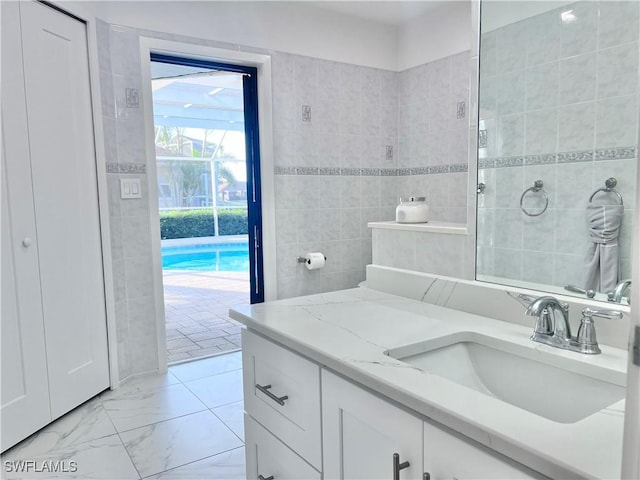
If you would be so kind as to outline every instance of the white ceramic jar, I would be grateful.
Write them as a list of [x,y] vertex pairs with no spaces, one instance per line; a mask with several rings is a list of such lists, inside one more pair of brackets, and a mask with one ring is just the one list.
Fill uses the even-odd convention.
[[429,206],[427,205],[425,197],[408,197],[406,198],[401,198],[399,204],[396,209],[396,222],[401,223],[426,223],[429,219]]

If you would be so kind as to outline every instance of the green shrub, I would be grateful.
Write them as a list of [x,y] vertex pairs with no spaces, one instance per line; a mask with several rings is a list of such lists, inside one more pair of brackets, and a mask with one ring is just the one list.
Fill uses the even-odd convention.
[[[214,228],[213,209],[199,209],[197,210],[177,210],[160,212],[160,226],[162,239],[187,238],[214,236]],[[219,235],[240,235],[248,233],[248,228],[247,211],[243,209],[228,209],[218,211]]]

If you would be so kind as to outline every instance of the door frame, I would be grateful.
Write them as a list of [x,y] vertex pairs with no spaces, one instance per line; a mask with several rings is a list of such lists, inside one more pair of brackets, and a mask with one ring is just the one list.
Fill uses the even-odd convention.
[[[631,327],[629,342],[629,354],[627,370],[627,380],[624,427],[622,466],[622,479],[628,479],[640,478],[640,365],[633,364],[633,341],[640,342],[640,338],[634,338],[635,329],[640,329],[640,249],[638,243],[640,236],[640,211],[637,207],[640,203],[640,188],[636,190],[634,229],[633,233],[632,272],[631,296],[634,300],[631,304]],[[636,173],[636,182],[640,187],[640,167]]]
[[[250,296],[251,304],[264,302],[264,278],[262,252],[262,235],[261,188],[260,175],[261,171],[257,94],[257,68],[252,66],[230,64],[173,56],[151,52],[151,61],[182,66],[208,68],[212,71],[220,71],[241,74],[243,98],[244,134],[245,140],[247,201],[246,199],[248,222],[248,251],[250,270]],[[212,194],[216,196],[215,187],[212,185]],[[253,255],[251,251],[253,245]]]
[[[150,58],[151,53],[161,54],[177,57],[253,67],[257,68],[259,142],[262,195],[262,240],[265,301],[277,299],[275,223],[275,192],[273,164],[272,104],[271,91],[271,56],[231,50],[189,43],[171,41],[140,36],[140,51],[142,82],[141,89],[141,101],[145,123],[146,154],[150,209],[150,217],[151,225],[159,225],[159,217],[155,157],[153,106],[151,83]],[[156,316],[159,368],[162,373],[167,370],[166,336],[163,283],[162,272],[160,230],[153,228],[151,234],[151,251],[153,263],[153,275]]]

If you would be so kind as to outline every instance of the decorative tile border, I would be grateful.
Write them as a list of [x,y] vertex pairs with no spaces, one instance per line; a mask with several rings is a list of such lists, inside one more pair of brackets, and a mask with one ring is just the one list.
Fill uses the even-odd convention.
[[636,158],[637,154],[637,147],[614,147],[616,148],[599,149],[595,150],[595,161],[607,160],[630,159]]
[[485,169],[491,168],[495,168],[495,159],[491,158],[486,158],[482,159],[478,159],[478,168]]
[[449,165],[437,165],[439,166],[435,166],[429,167],[429,173],[432,174],[436,174],[449,173]]
[[447,165],[442,165],[426,167],[400,168],[349,168],[327,167],[308,167],[292,166],[286,167],[278,166],[274,167],[274,175],[311,175],[334,176],[365,176],[369,177],[374,176],[405,176],[455,173],[468,172],[468,164],[449,164]]
[[483,169],[497,168],[519,166],[525,165],[525,166],[587,162],[627,159],[633,159],[637,158],[639,147],[611,147],[611,148],[591,150],[567,152],[560,152],[556,154],[545,154],[529,155],[522,157],[503,157],[478,159],[478,168]]
[[568,152],[558,153],[557,159],[557,163],[566,163],[585,162],[589,162],[593,161],[593,151],[589,150],[590,151],[586,151]]
[[495,168],[505,167],[522,166],[524,162],[524,157],[504,157],[500,158],[495,158]]
[[340,175],[343,176],[360,176],[361,174],[361,169],[359,168],[340,168]]
[[147,174],[146,164],[122,164],[111,162],[106,162],[106,169],[107,173],[126,174]]
[[297,173],[299,175],[318,175],[319,171],[319,167],[296,167]]
[[449,172],[452,173],[457,173],[468,172],[468,164],[451,164],[450,167]]
[[318,173],[320,175],[340,175],[340,168],[338,167],[320,167]]
[[525,165],[539,165],[552,164],[556,163],[556,154],[539,154],[537,155],[529,155],[524,157],[524,161]]
[[274,174],[279,175],[296,175],[297,171],[296,167],[291,167],[275,166],[274,169]]

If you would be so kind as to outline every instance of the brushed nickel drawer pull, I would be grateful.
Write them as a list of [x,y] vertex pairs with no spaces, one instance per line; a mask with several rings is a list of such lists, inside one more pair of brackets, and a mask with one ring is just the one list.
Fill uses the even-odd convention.
[[[284,401],[288,399],[288,395],[285,395],[281,397],[279,397],[270,392],[269,389],[272,387],[271,384],[265,385],[263,386],[259,384],[256,384],[256,388],[260,391],[266,395],[271,399],[280,405],[282,406],[286,405]],[[270,479],[266,479],[264,480],[268,480]]]
[[398,453],[394,453],[393,456],[393,480],[400,480],[400,470],[410,467],[410,463],[407,461],[400,463],[400,458]]
[[264,477],[263,475],[259,474],[258,477],[259,480],[274,480],[274,476],[272,475],[268,477]]

